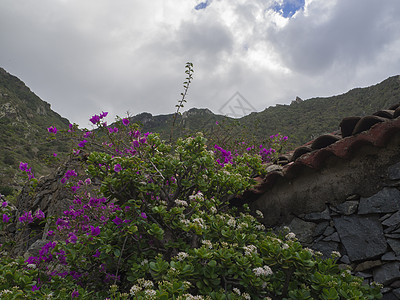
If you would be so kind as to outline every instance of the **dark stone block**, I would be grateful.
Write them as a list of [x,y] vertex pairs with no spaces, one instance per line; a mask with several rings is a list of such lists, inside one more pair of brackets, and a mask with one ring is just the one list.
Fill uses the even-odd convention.
[[328,236],[333,234],[335,231],[336,230],[332,227],[330,226],[328,227],[327,227],[323,234],[324,236]]
[[337,232],[335,232],[329,236],[327,236],[327,237],[322,240],[324,241],[329,241],[340,242],[340,240],[339,236]]
[[314,221],[329,220],[331,219],[329,211],[329,208],[326,208],[325,210],[321,212],[311,213],[305,215],[304,218],[307,221]]
[[400,210],[400,191],[395,188],[389,188],[385,187],[379,192],[372,196],[368,198],[361,198],[360,200],[358,212],[360,214],[371,214],[386,213],[395,212]]
[[386,264],[379,267],[374,270],[373,275],[375,281],[383,284],[386,286],[400,278],[400,262],[392,262]]
[[328,226],[329,224],[329,222],[325,221],[326,222],[322,222],[317,225],[314,231],[313,235],[314,237],[322,235]]
[[393,214],[393,215],[382,222],[382,225],[390,227],[388,226],[391,226],[396,225],[400,223],[400,211],[397,212]]
[[399,299],[393,292],[390,292],[383,294],[382,300],[397,300]]
[[400,162],[396,164],[389,167],[388,170],[388,175],[389,179],[393,180],[397,180],[400,179]]
[[400,240],[395,239],[391,239],[389,238],[388,237],[387,242],[390,246],[397,256],[399,256],[400,254]]
[[388,252],[384,254],[381,258],[382,261],[399,261],[400,259],[400,257],[396,256],[397,255],[393,252]]
[[334,210],[340,214],[345,215],[350,215],[356,212],[358,207],[359,201],[347,201],[345,202],[340,204],[335,207]]
[[331,256],[332,251],[338,251],[338,243],[336,242],[328,241],[320,241],[314,244],[313,243],[312,249],[318,251],[319,251],[324,255],[321,257],[326,258],[330,258]]
[[335,226],[343,245],[346,250],[350,260],[353,262],[363,260],[370,260],[383,254],[387,248],[387,244],[383,234],[383,229],[378,217],[370,217],[353,215],[351,216],[344,216],[334,219]]

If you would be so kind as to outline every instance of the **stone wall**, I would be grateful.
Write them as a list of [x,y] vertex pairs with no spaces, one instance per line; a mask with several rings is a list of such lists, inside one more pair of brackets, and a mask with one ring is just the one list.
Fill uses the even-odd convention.
[[350,195],[341,203],[336,205],[326,204],[324,211],[301,214],[293,218],[290,223],[286,224],[296,235],[302,244],[323,253],[327,257],[334,251],[338,251],[341,255],[339,262],[351,266],[355,275],[363,277],[367,283],[375,281],[383,284],[384,299],[400,299],[400,161],[383,170],[385,175],[380,177],[381,189],[376,193],[368,197],[362,197],[357,194]]

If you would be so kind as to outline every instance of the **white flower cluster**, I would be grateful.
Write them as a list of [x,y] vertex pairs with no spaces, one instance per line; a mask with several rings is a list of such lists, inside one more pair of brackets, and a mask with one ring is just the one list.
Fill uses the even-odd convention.
[[243,293],[242,295],[243,299],[250,300],[251,300],[251,296],[247,293]]
[[7,289],[0,291],[0,296],[5,295],[11,293],[12,293],[12,291]]
[[263,213],[259,210],[256,210],[256,213],[259,218],[264,218],[264,217]]
[[290,232],[284,237],[288,240],[294,240],[296,237],[296,235],[292,232]]
[[217,208],[213,206],[210,208],[211,213],[213,214],[217,213]]
[[149,280],[145,280],[144,278],[141,278],[137,280],[138,284],[137,285],[133,285],[130,290],[130,295],[133,296],[134,296],[143,289],[145,289],[145,294],[148,296],[155,296],[156,292],[150,288],[153,288],[154,286],[153,282]]
[[268,266],[265,265],[264,267],[260,267],[256,268],[253,269],[254,274],[259,277],[260,276],[268,276],[273,274],[273,273],[272,269]]
[[133,285],[130,290],[130,295],[133,296],[138,292],[141,291],[142,288],[138,285]]
[[209,248],[210,249],[212,249],[213,245],[212,247],[212,244],[210,240],[202,240],[202,244]]
[[149,289],[145,291],[145,295],[149,297],[154,297],[156,295],[156,291],[152,289]]
[[231,217],[227,222],[228,226],[233,227],[237,226],[236,225],[236,220],[235,219]]
[[306,248],[303,249],[307,251],[312,255],[314,255],[314,250],[306,247]]
[[177,199],[174,201],[178,206],[182,206],[187,207],[188,205],[188,203],[186,201]]
[[177,255],[177,260],[181,261],[188,257],[189,255],[188,253],[184,252],[179,252]]
[[248,256],[249,256],[254,253],[255,255],[257,252],[257,247],[253,245],[247,245],[249,246],[244,246],[243,248],[245,252],[245,255]]
[[248,224],[244,222],[243,222],[239,224],[238,223],[237,229],[240,230],[244,228],[248,228]]
[[178,297],[177,300],[203,300],[206,299],[202,296],[198,295],[199,296],[194,296],[190,294],[185,294],[183,295]]
[[264,231],[265,230],[265,226],[263,224],[259,224],[255,226],[257,230]]
[[236,288],[231,289],[234,290],[232,291],[238,295],[241,295],[241,293],[240,289]]
[[191,221],[196,224],[202,228],[202,229],[206,229],[206,225],[204,224],[204,220],[201,218],[196,218]]
[[282,245],[282,249],[288,249],[289,247],[289,245],[285,243]]
[[199,192],[195,195],[193,195],[189,196],[189,200],[193,201],[195,200],[200,202],[204,201],[204,197],[202,193],[200,192]]
[[185,225],[188,226],[190,223],[190,221],[186,219],[181,219],[180,222]]
[[28,264],[27,267],[31,269],[36,269],[36,264]]
[[332,251],[331,254],[332,257],[335,258],[341,257],[341,256],[340,252],[336,251]]

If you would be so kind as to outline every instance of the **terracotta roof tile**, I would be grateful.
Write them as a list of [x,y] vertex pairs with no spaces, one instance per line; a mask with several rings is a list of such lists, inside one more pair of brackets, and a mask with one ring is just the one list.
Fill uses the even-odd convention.
[[370,116],[362,117],[354,117],[344,118],[340,124],[341,130],[340,134],[333,134],[323,135],[312,141],[294,150],[289,160],[286,156],[282,156],[282,162],[284,163],[290,160],[290,162],[285,164],[281,170],[268,173],[266,177],[262,180],[258,178],[259,184],[250,191],[247,192],[242,196],[251,200],[254,196],[262,194],[268,190],[281,178],[292,179],[298,176],[307,168],[317,170],[323,168],[328,158],[334,156],[344,159],[349,159],[362,147],[368,145],[374,147],[384,147],[390,138],[400,131],[400,104],[392,106],[389,110],[381,110]]

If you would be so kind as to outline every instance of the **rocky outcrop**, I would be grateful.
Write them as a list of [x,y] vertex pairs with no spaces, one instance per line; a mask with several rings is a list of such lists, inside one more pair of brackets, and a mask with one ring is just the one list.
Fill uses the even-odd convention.
[[[73,204],[74,195],[71,189],[60,181],[68,170],[74,170],[79,174],[85,174],[84,169],[83,158],[79,157],[73,157],[58,168],[55,172],[47,176],[40,178],[36,188],[32,189],[30,185],[26,185],[21,192],[17,199],[16,208],[17,208],[16,219],[20,217],[26,212],[31,211],[33,215],[39,209],[44,212],[45,216],[62,216],[64,211],[68,209],[69,206]],[[13,250],[15,255],[22,255],[29,249],[35,249],[35,245],[40,245],[42,240],[46,240],[49,224],[42,224],[36,221],[26,225],[19,223],[14,237],[16,244]],[[73,180],[85,180],[87,177],[77,177]],[[95,188],[95,183],[92,188]]]
[[324,257],[330,257],[332,251],[337,251],[341,254],[339,262],[351,266],[355,275],[363,277],[367,283],[375,281],[384,285],[385,299],[395,299],[400,293],[400,163],[395,163],[386,168],[384,177],[380,178],[385,185],[380,191],[368,197],[362,197],[358,195],[352,195],[348,197],[341,204],[335,205],[326,204],[324,210],[317,212],[301,214],[293,218],[287,225],[303,245],[323,253]]
[[284,165],[279,168],[270,166],[271,171],[257,187],[243,196],[253,211],[260,210],[264,216],[263,223],[272,228],[286,225],[295,233],[302,244],[322,253],[326,257],[330,257],[332,251],[337,251],[341,254],[339,263],[351,266],[354,274],[363,277],[367,283],[374,281],[383,284],[384,299],[400,299],[400,106],[396,105],[387,110],[380,111],[371,116],[345,118],[341,124],[341,132],[322,136],[299,148],[281,160]]

